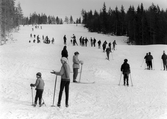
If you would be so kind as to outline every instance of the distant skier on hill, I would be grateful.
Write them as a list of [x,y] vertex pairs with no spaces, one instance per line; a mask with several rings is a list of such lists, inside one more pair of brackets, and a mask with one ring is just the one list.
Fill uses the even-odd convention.
[[113,44],[113,50],[115,50],[115,46],[117,45],[116,41],[114,40],[112,44]]
[[107,43],[108,42],[104,41],[102,46],[103,48],[103,52],[105,52],[106,47]]
[[124,76],[123,78],[124,80],[124,87],[125,85],[129,86],[129,78],[130,70],[130,66],[127,62],[129,61],[126,59],[125,59],[123,64],[121,66],[121,70]]
[[42,106],[41,101],[42,103],[42,96],[44,88],[44,84],[45,85],[43,78],[42,80],[42,75],[39,71],[36,75],[37,79],[36,78],[36,83],[34,84],[30,84],[31,87],[35,87],[36,85],[36,92],[35,101],[33,106],[36,106],[37,105],[37,101],[39,98],[39,106]]
[[109,60],[109,55],[111,51],[111,48],[109,46],[106,50],[107,60]]
[[166,56],[165,51],[163,51],[163,55],[161,57],[163,64],[164,71],[166,69],[167,71],[167,54]]
[[144,57],[147,68],[145,69],[149,69],[148,60],[148,54],[147,52],[145,57]]
[[150,51],[147,57],[148,61],[148,69],[151,70],[152,70],[152,66],[153,68],[152,64],[153,56],[152,57],[151,53]]
[[76,37],[73,33],[73,38],[72,36],[73,40],[73,46],[78,45],[77,40],[76,42]]
[[64,42],[64,45],[66,45],[66,41],[67,41],[66,35],[65,34],[63,38]]
[[101,40],[100,40],[96,43],[98,43],[98,47],[100,50],[101,44]]

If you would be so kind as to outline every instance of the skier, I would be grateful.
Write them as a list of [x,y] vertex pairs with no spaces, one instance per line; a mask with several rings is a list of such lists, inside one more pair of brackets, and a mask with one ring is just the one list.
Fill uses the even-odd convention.
[[111,48],[109,46],[106,50],[107,60],[109,60],[109,55],[111,51]]
[[166,56],[165,51],[163,51],[163,55],[161,57],[163,64],[164,71],[166,69],[167,71],[167,54]]
[[60,89],[59,94],[57,106],[60,107],[61,105],[62,94],[65,87],[65,94],[66,98],[65,99],[65,104],[67,108],[69,105],[68,101],[69,99],[69,91],[70,77],[70,67],[68,63],[67,58],[63,57],[62,56],[61,61],[62,65],[60,71],[58,72],[54,71],[51,73],[58,75],[62,76],[61,77]]
[[144,57],[147,68],[145,69],[149,69],[148,60],[148,54],[147,52],[145,57]]
[[79,64],[81,63],[82,64],[84,63],[78,59],[79,52],[75,52],[73,58],[73,82],[76,83],[77,82],[76,79],[78,74],[78,70],[80,66]]
[[105,52],[106,47],[107,43],[108,42],[104,41],[102,46],[103,48],[103,52]]
[[68,55],[67,46],[64,46],[64,47],[61,53],[62,57],[66,57],[68,60]]
[[36,85],[36,92],[35,101],[33,106],[35,107],[37,105],[37,101],[39,97],[39,106],[41,107],[42,106],[41,101],[42,103],[42,96],[44,88],[44,84],[45,85],[43,78],[42,80],[42,75],[39,71],[36,75],[37,79],[36,78],[36,83],[34,84],[30,84],[31,87],[35,87]]
[[101,44],[101,40],[100,40],[96,43],[98,43],[98,48],[100,49]]
[[151,53],[150,51],[147,57],[148,61],[148,69],[151,70],[152,69],[152,65],[153,55],[152,57]]
[[115,50],[115,46],[117,45],[115,39],[112,44],[113,44],[113,50]]
[[125,85],[129,86],[129,81],[128,83],[129,79],[130,70],[130,66],[127,62],[129,61],[126,59],[124,59],[124,62],[121,67],[121,70],[124,76],[123,78],[124,80],[124,87]]
[[67,39],[65,34],[63,38],[64,40],[64,45],[66,45],[66,41]]

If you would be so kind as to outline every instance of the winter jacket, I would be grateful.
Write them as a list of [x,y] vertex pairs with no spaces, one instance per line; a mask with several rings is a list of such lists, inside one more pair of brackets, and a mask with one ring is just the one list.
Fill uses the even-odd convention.
[[108,55],[111,51],[111,49],[109,48],[108,49],[107,47],[106,52]]
[[44,89],[44,84],[45,86],[44,80],[41,78],[37,78],[36,83],[33,85],[36,86],[36,89]]
[[121,72],[122,70],[123,74],[129,74],[130,72],[130,67],[128,63],[124,62],[121,67]]
[[167,55],[165,54],[163,54],[161,58],[163,61],[163,63],[167,63]]
[[61,75],[61,79],[66,81],[70,81],[70,68],[68,63],[66,63],[62,64],[62,66],[60,72],[58,72],[58,75]]
[[79,68],[80,67],[79,63],[80,65],[80,62],[78,58],[78,56],[74,55],[73,58],[73,68]]
[[61,56],[64,57],[68,58],[68,52],[65,46],[64,48],[61,52]]
[[152,55],[148,55],[147,57],[147,61],[152,61],[153,57]]

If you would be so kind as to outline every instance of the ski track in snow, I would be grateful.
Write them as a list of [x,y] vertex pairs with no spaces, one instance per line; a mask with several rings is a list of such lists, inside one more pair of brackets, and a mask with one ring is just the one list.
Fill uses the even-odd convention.
[[[33,32],[35,34],[43,35],[48,35],[55,38],[55,44],[53,45],[27,43],[31,39],[28,34],[32,33],[31,26],[21,27],[20,33],[14,33],[13,35],[16,40],[15,41],[0,47],[0,106],[0,119],[57,119],[55,118],[62,119],[167,119],[167,75],[166,71],[161,71],[161,59],[162,51],[167,49],[166,45],[138,46],[131,46],[125,45],[124,41],[126,37],[107,36],[105,35],[94,33],[88,33],[87,30],[80,26],[70,25],[56,25],[50,26],[44,25],[43,30],[37,29]],[[82,76],[82,82],[96,82],[92,84],[80,84],[70,83],[70,92],[69,107],[65,109],[64,100],[64,92],[62,99],[62,106],[60,109],[56,107],[51,107],[53,100],[53,94],[55,75],[49,73],[53,70],[60,70],[61,65],[60,60],[61,55],[60,53],[63,48],[63,35],[67,35],[69,41],[72,34],[76,35],[78,40],[79,36],[84,36],[88,38],[94,37],[98,40],[107,41],[115,39],[118,45],[116,46],[117,50],[113,51],[110,55],[110,61],[106,60],[106,54],[96,47],[90,47],[72,46],[68,41],[69,61],[72,72],[72,56],[75,51],[80,51],[79,59],[84,61]],[[41,107],[31,107],[32,102],[30,83],[35,83],[35,76],[38,71],[42,72],[42,76],[45,81],[45,88],[43,96],[46,106]],[[131,78],[133,82],[133,87],[131,84],[131,80],[129,80],[129,87],[125,87],[122,85],[123,81],[121,79],[121,84],[119,87],[118,84],[121,76],[120,67],[126,57],[128,58],[131,68]],[[145,64],[141,66],[144,56],[149,51],[153,53],[154,59],[153,66],[155,70],[147,71],[149,70],[144,70]],[[58,77],[56,88],[56,93],[55,104],[56,106],[60,85],[60,77]],[[33,88],[33,94],[35,98],[35,91]],[[72,73],[71,75],[71,82],[72,80]]]

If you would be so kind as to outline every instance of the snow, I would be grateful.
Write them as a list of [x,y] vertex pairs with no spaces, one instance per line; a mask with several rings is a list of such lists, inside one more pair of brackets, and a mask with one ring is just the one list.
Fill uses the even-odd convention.
[[[94,33],[90,33],[80,25],[43,25],[42,29],[36,29],[32,32],[32,26],[21,26],[19,32],[13,33],[14,41],[8,41],[6,45],[0,46],[0,119],[167,119],[167,72],[162,70],[162,65],[161,56],[164,49],[167,53],[167,45],[150,45],[142,46],[126,45],[126,41],[127,37],[121,36],[119,37]],[[53,70],[59,71],[61,66],[60,57],[61,59],[61,51],[63,48],[63,36],[66,35],[68,40],[67,47],[69,54],[69,63],[72,71],[72,58],[75,51],[80,52],[79,59],[84,62],[81,82],[96,82],[92,84],[80,84],[70,83],[70,90],[69,107],[65,108],[64,99],[65,95],[63,94],[62,103],[61,101],[62,106],[59,110],[57,107],[50,107],[53,103],[53,94],[55,79],[56,76],[50,73]],[[73,34],[75,34],[77,39],[81,36],[89,38],[91,37],[104,41],[104,40],[113,42],[115,39],[117,43],[116,50],[110,54],[110,61],[106,60],[106,54],[96,47],[92,47],[72,46],[70,40]],[[46,106],[40,107],[32,107],[32,95],[30,85],[30,83],[35,83],[36,77],[36,73],[40,71],[45,82],[45,88],[43,96]],[[131,78],[133,82],[133,86],[131,86],[131,80],[129,80],[130,86],[126,87],[122,85],[123,81],[121,79],[121,84],[119,87],[118,85],[121,75],[120,68],[125,58],[127,58],[131,68]],[[34,40],[30,38],[30,33],[35,34],[40,36],[44,35],[48,35],[51,40],[52,36],[56,39],[54,44],[32,43],[28,43],[29,40]],[[154,58],[153,65],[153,70],[145,70],[145,62],[143,62],[144,57],[147,52],[151,52]],[[60,81],[60,77],[58,77],[56,88],[55,105],[56,105],[58,97]],[[33,89],[33,99],[35,95],[35,89]],[[72,80],[72,73],[71,74],[71,82]]]

